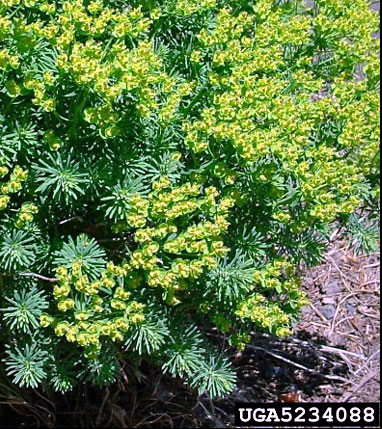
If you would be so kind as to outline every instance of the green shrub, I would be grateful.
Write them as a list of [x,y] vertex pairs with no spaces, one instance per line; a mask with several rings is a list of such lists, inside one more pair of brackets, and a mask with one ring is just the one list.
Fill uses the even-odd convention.
[[317,0],[311,8],[305,1],[243,0],[78,0],[74,1],[0,0],[0,288],[2,361],[13,381],[23,387],[43,385],[65,393],[78,383],[89,382],[102,386],[117,380],[120,360],[148,359],[202,392],[215,396],[231,391],[236,380],[228,359],[205,335],[213,327],[227,336],[230,344],[243,350],[253,328],[285,336],[307,300],[299,288],[298,268],[301,263],[317,264],[328,240],[331,224],[337,220],[355,230],[361,247],[373,249],[373,234],[358,214],[379,204],[379,46],[372,33],[378,29],[378,19],[366,0]]

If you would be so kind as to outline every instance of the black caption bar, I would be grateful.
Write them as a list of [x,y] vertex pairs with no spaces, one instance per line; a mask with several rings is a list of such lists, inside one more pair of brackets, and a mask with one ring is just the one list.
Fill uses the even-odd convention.
[[263,428],[276,426],[281,427],[286,426],[319,427],[375,427],[379,428],[380,418],[379,403],[279,403],[267,404],[235,403],[235,425],[239,427],[243,426],[248,427]]

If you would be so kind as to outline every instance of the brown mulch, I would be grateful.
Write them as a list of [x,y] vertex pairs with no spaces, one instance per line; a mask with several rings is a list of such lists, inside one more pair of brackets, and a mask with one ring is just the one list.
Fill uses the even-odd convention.
[[346,241],[336,241],[337,237],[333,236],[334,243],[325,256],[325,262],[320,266],[307,272],[304,281],[304,286],[308,293],[311,301],[309,307],[305,309],[302,320],[298,325],[297,329],[327,338],[329,344],[337,349],[335,353],[346,363],[349,382],[340,398],[336,398],[330,388],[321,392],[317,399],[324,394],[326,401],[376,402],[380,400],[380,287],[380,253],[378,252],[368,257],[364,256],[355,256],[351,248]]

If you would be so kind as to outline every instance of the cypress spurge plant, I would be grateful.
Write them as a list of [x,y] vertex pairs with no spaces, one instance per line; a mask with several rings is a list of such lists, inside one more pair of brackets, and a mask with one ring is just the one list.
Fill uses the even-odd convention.
[[231,345],[243,350],[252,330],[264,330],[280,336],[290,335],[290,327],[308,298],[300,291],[297,269],[302,262],[311,265],[319,261],[334,222],[344,225],[357,244],[357,251],[374,248],[379,196],[379,46],[373,34],[378,29],[378,19],[366,0],[318,0],[310,7],[305,1],[243,0],[130,0],[80,0],[72,1],[0,0],[0,320],[1,361],[13,382],[26,387],[42,386],[66,393],[85,381],[102,387],[116,380],[121,359],[145,358],[209,396],[220,396],[232,390],[236,380],[228,358],[209,341],[204,333],[213,326],[226,335]]

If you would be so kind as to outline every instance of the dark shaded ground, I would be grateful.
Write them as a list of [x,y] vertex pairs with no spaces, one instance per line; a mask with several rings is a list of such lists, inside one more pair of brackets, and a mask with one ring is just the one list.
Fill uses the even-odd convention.
[[[29,427],[152,428],[233,427],[234,402],[272,402],[289,401],[312,402],[375,402],[380,400],[379,371],[379,278],[380,253],[367,257],[356,257],[346,243],[333,234],[333,242],[321,266],[305,272],[303,285],[312,301],[303,313],[301,321],[295,326],[295,336],[282,340],[264,334],[254,334],[252,344],[242,353],[231,352],[231,356],[238,371],[238,384],[236,390],[228,397],[212,401],[205,397],[199,397],[190,389],[146,363],[136,372],[126,363],[121,373],[119,382],[108,389],[100,390],[83,386],[73,394],[66,396],[15,391],[12,387],[5,388],[0,373],[0,391],[8,391],[6,397],[0,395],[0,427]],[[209,335],[220,345],[224,341],[213,330]]]

